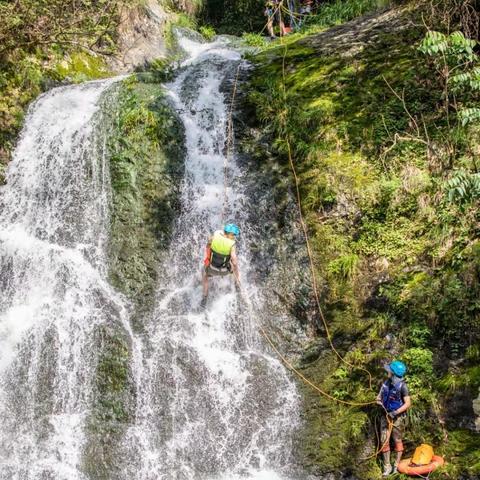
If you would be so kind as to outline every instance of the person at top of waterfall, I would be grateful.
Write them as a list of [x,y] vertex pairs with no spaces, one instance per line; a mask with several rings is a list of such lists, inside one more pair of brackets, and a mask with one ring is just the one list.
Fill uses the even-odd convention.
[[239,273],[236,250],[235,246],[236,240],[240,233],[239,227],[233,223],[229,223],[224,226],[223,230],[216,231],[210,238],[207,244],[202,277],[203,291],[203,296],[201,305],[205,306],[208,293],[208,278],[214,276],[224,276],[233,273],[237,286],[240,281]]
[[264,14],[267,18],[267,29],[270,37],[275,38],[276,36],[274,32],[274,20],[278,22],[279,26],[280,36],[282,36],[286,34],[285,26],[282,17],[282,12],[283,0],[267,0],[265,6]]
[[[387,380],[383,383],[376,400],[378,404],[382,406],[385,411],[385,415],[382,419],[381,428],[381,442],[384,467],[383,476],[387,476],[396,472],[403,453],[403,436],[406,413],[411,406],[411,400],[408,388],[404,378],[407,368],[405,364],[399,360],[395,360],[384,366],[388,376]],[[396,454],[395,462],[393,468],[390,462],[390,440],[393,439],[394,447]]]

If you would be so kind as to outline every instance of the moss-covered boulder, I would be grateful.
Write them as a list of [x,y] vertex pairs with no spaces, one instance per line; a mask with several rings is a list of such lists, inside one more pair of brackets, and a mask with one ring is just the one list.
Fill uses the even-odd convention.
[[112,190],[111,241],[110,246],[110,276],[112,283],[132,301],[135,307],[135,321],[148,311],[152,305],[159,261],[169,242],[174,218],[179,205],[178,197],[183,176],[184,154],[184,139],[183,126],[170,106],[164,89],[151,74],[143,74],[138,77],[130,77],[121,84],[114,104],[109,113],[111,128],[108,144]]

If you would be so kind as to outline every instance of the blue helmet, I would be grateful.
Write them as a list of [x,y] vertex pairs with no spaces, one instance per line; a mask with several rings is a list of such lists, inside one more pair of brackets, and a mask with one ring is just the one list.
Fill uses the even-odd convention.
[[227,223],[224,227],[224,232],[228,234],[233,234],[236,236],[238,236],[240,234],[240,230],[238,226],[232,223],[228,224]]
[[401,378],[405,375],[407,371],[407,367],[406,366],[402,361],[396,360],[385,366],[386,370],[391,372],[392,373],[397,377]]

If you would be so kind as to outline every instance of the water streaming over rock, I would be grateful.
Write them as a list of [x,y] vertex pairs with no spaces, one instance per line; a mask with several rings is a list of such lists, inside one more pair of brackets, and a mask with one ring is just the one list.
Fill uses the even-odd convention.
[[57,88],[39,97],[30,107],[22,134],[7,173],[7,184],[1,191],[0,240],[0,436],[0,479],[5,480],[49,479],[68,480],[83,479],[81,463],[82,450],[85,443],[85,423],[91,404],[96,361],[95,328],[100,324],[116,321],[128,328],[126,310],[121,300],[108,283],[105,245],[108,239],[109,207],[109,177],[104,145],[97,114],[102,93],[112,84],[113,79],[76,86]]
[[225,177],[224,173],[229,105],[237,66],[244,68],[239,53],[228,47],[228,40],[220,39],[211,44],[199,43],[183,38],[180,43],[190,56],[168,90],[185,126],[187,146],[186,173],[182,194],[182,213],[178,219],[167,261],[161,266],[157,305],[142,340],[136,341],[137,402],[136,424],[129,430],[125,443],[133,448],[125,477],[142,480],[165,479],[186,479],[283,478],[293,462],[291,436],[298,422],[298,400],[295,388],[281,364],[265,350],[255,322],[261,320],[261,307],[257,310],[258,318],[251,318],[240,304],[231,278],[213,280],[206,313],[201,311],[200,263],[207,238],[228,219],[240,224],[245,240],[240,243],[241,272],[248,295],[261,305],[263,294],[261,286],[249,282],[249,230],[260,226],[248,226],[246,221],[249,204],[241,188],[242,173],[233,158],[228,160],[227,177],[227,208],[222,220]]
[[[177,220],[167,262],[159,266],[160,276],[155,310],[140,333],[132,334],[124,298],[109,285],[107,253],[110,187],[101,118],[98,112],[101,96],[114,79],[55,89],[39,98],[30,109],[1,194],[0,237],[0,423],[0,480],[80,480],[100,477],[85,467],[83,456],[89,440],[86,425],[94,400],[97,351],[95,328],[108,323],[130,337],[135,412],[120,441],[114,478],[142,480],[177,480],[254,478],[271,480],[293,478],[292,433],[298,425],[298,394],[283,366],[265,347],[255,323],[266,316],[262,286],[249,281],[249,230],[261,228],[247,225],[248,199],[241,188],[242,172],[232,158],[227,169],[228,186],[226,216],[222,219],[228,104],[236,69],[242,58],[223,38],[206,45],[185,38],[180,41],[190,56],[167,88],[186,128],[187,148],[186,171],[182,189],[182,212]],[[207,311],[200,311],[200,260],[207,237],[229,218],[242,228],[243,238],[239,245],[243,285],[257,308],[254,319],[240,303],[230,278],[213,280]]]

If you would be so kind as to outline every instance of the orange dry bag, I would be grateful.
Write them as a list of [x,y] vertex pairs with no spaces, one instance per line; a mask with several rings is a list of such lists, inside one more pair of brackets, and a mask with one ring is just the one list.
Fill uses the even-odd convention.
[[434,454],[433,447],[427,444],[422,444],[418,447],[417,447],[411,460],[411,463],[419,466],[424,465],[428,465],[432,461]]

